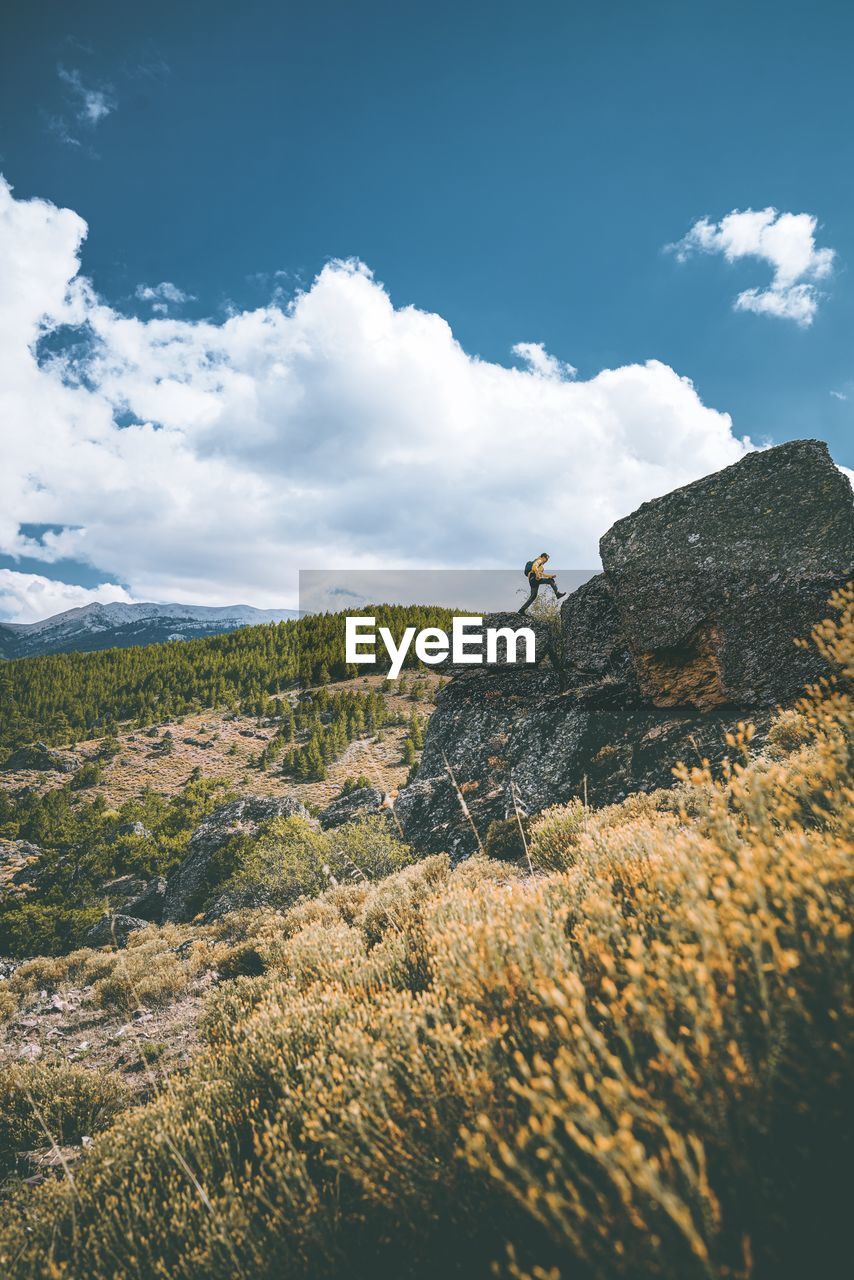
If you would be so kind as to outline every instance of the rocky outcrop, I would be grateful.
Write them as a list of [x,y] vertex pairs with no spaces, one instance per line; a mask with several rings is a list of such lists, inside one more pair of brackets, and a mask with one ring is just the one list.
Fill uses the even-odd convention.
[[318,814],[318,818],[322,829],[332,829],[359,818],[382,811],[386,802],[385,794],[380,789],[367,786],[357,788],[339,797]]
[[290,796],[278,797],[245,796],[219,807],[198,826],[191,837],[187,855],[167,883],[163,906],[162,919],[168,923],[191,920],[199,911],[220,877],[222,857],[227,847],[240,837],[253,838],[258,836],[263,828],[277,818],[298,817],[309,820],[309,813],[299,801]]
[[158,924],[162,921],[166,901],[167,881],[164,876],[157,876],[150,880],[139,895],[129,900],[125,905],[126,911],[135,916]]
[[149,927],[149,921],[137,918],[121,913],[106,912],[84,935],[84,945],[91,947],[99,947],[113,944],[121,948],[125,946],[131,933]]
[[671,783],[674,762],[720,761],[725,753],[725,732],[746,717],[756,723],[760,745],[775,706],[793,700],[822,669],[817,654],[795,646],[827,612],[828,595],[854,574],[854,512],[850,485],[818,441],[799,441],[748,456],[734,466],[647,504],[608,531],[600,543],[604,569],[565,600],[557,627],[544,646],[549,659],[543,668],[469,668],[455,675],[439,696],[415,779],[398,794],[394,808],[407,839],[418,847],[466,856],[483,840],[492,821],[538,810],[583,794],[596,806]]
[[157,876],[148,881],[131,875],[124,875],[101,883],[100,892],[107,900],[112,910],[151,922],[161,923],[166,897],[167,882],[164,876]]
[[[537,667],[553,659],[558,633],[546,620],[527,615],[522,616],[516,611],[492,613],[483,617],[483,627],[496,631],[496,659],[491,665],[492,674],[514,676],[518,670],[518,666],[526,661],[526,644],[521,640],[510,648],[505,637],[501,635],[502,631],[516,633],[522,628],[532,631],[534,638],[534,660],[531,666]],[[454,663],[450,655],[434,666],[436,672],[446,678],[466,678],[484,673],[480,663]]]
[[107,899],[109,903],[113,907],[126,902],[136,897],[143,892],[146,886],[146,880],[128,874],[104,881],[100,884],[100,891]]
[[8,771],[22,771],[26,770],[43,771],[54,771],[71,774],[77,769],[78,762],[75,757],[52,749],[42,742],[38,742],[18,747],[6,760],[2,768]]
[[793,638],[806,635],[821,616],[830,593],[852,575],[852,494],[848,480],[834,465],[823,442],[796,441],[750,455],[722,471],[648,503],[609,530],[599,544],[605,576],[618,606],[621,632],[632,655],[642,694],[657,706],[693,705],[703,709],[733,703],[768,706],[793,698],[819,671],[818,655],[795,648]]
[[18,892],[31,886],[36,881],[41,857],[41,849],[27,841],[0,838],[0,900],[6,894]]

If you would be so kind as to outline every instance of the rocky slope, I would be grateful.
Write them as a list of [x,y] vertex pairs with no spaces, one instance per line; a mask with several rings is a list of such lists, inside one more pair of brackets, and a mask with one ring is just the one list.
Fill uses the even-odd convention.
[[[824,444],[806,439],[750,455],[729,468],[648,503],[610,529],[599,543],[604,571],[566,599],[554,629],[536,648],[546,657],[540,668],[470,668],[457,672],[439,698],[416,777],[397,797],[395,808],[407,839],[427,850],[447,849],[459,858],[473,851],[492,823],[584,795],[596,806],[672,783],[673,761],[720,760],[726,750],[724,734],[741,720],[752,719],[761,738],[774,706],[794,700],[806,682],[822,674],[817,655],[795,646],[827,612],[827,597],[854,574],[854,514],[850,482],[834,465]],[[507,625],[513,616],[497,615],[487,625]]]
[[200,607],[176,604],[104,604],[95,603],[61,613],[32,624],[0,624],[0,658],[19,658],[59,652],[82,651],[130,647],[179,639],[189,639],[218,634],[247,626],[281,621],[298,616],[295,610],[260,610],[248,606]]

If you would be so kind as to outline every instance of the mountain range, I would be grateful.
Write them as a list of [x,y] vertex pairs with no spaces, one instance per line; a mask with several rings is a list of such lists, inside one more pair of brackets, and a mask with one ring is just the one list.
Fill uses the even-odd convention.
[[0,660],[63,652],[121,648],[209,636],[247,626],[282,621],[299,616],[296,610],[264,610],[242,605],[216,607],[146,603],[93,603],[60,613],[31,624],[0,623]]

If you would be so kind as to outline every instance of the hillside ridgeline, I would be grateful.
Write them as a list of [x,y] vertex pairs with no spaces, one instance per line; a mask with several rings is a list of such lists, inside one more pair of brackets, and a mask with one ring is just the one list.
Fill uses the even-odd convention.
[[[65,653],[0,663],[0,755],[40,740],[47,745],[66,744],[113,730],[118,724],[130,721],[141,727],[206,708],[229,708],[260,716],[277,712],[271,698],[299,684],[305,687],[356,677],[361,669],[345,662],[344,614],[322,614],[271,624],[246,627],[223,635],[174,643],[88,653]],[[389,626],[398,635],[405,626],[450,628],[452,612],[443,608],[378,605],[373,611],[379,625]],[[405,665],[409,669],[418,662],[411,653]],[[385,670],[381,653],[375,669]]]

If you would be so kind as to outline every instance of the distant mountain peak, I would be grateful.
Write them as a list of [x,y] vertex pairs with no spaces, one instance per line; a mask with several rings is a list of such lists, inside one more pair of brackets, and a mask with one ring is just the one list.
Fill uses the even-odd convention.
[[86,651],[116,647],[127,647],[214,635],[246,626],[284,621],[299,616],[296,610],[261,610],[248,605],[206,606],[148,602],[132,603],[114,602],[110,603],[92,602],[29,624],[0,623],[0,658],[15,658],[67,651]]

